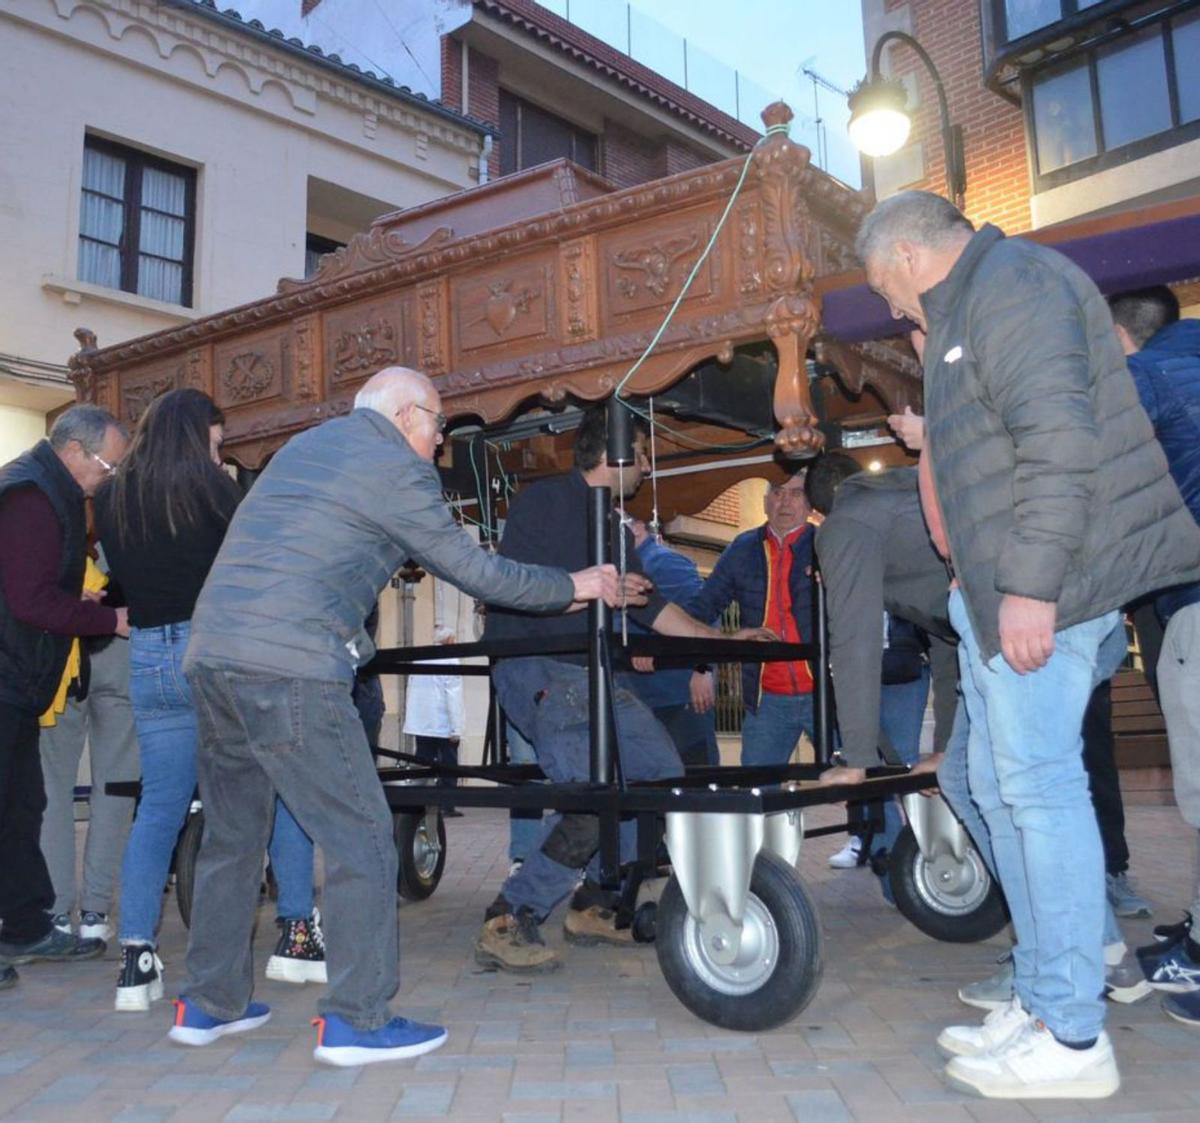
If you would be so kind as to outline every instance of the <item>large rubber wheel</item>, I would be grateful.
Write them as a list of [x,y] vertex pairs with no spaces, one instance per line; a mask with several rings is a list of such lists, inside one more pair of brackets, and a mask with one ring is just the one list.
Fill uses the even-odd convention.
[[394,815],[394,836],[398,857],[397,891],[402,898],[415,901],[426,899],[435,891],[443,873],[446,857],[446,832],[444,818],[438,811],[436,837],[431,838],[426,823],[426,814],[422,812],[399,812]]
[[998,933],[1008,922],[1008,911],[1001,889],[992,878],[975,848],[969,845],[960,864],[948,851],[930,862],[922,855],[911,826],[904,826],[890,851],[889,878],[897,909],[924,934],[945,942],[965,943],[982,941]]
[[756,1032],[771,1029],[789,1021],[806,1006],[816,992],[823,969],[821,931],[816,909],[794,869],[773,853],[760,852],[755,863],[743,921],[743,936],[737,960],[730,965],[715,963],[702,939],[698,922],[689,913],[677,880],[672,876],[658,904],[656,923],[656,947],[659,965],[670,988],[683,1005],[705,1021],[727,1029]]
[[189,813],[176,845],[176,901],[178,910],[185,927],[190,927],[190,919],[194,894],[196,866],[204,829],[204,810],[197,810]]

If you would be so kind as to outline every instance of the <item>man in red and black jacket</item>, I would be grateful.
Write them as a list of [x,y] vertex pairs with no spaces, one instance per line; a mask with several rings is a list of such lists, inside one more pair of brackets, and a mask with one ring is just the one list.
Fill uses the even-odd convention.
[[111,609],[83,595],[86,549],[86,502],[125,452],[126,434],[109,412],[94,406],[76,406],[60,415],[47,438],[0,469],[0,921],[0,988],[17,982],[13,966],[40,959],[80,959],[102,954],[105,943],[58,931],[50,922],[55,896],[40,846],[41,820],[46,801],[38,747],[39,717],[52,703],[64,673],[73,636],[129,635],[125,608]]
[[[807,522],[811,509],[805,496],[803,470],[769,487],[763,501],[767,523],[737,536],[722,554],[699,593],[685,607],[696,619],[713,620],[735,600],[739,606],[741,627],[768,627],[788,642],[808,642],[811,637],[813,529]],[[813,677],[806,661],[743,664],[744,713],[741,762],[744,766],[787,763],[802,733],[813,735]]]

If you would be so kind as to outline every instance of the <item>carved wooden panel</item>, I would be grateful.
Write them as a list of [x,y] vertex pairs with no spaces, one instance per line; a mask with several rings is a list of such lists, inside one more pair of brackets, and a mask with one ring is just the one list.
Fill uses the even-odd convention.
[[438,278],[419,285],[416,290],[416,330],[418,339],[417,358],[417,368],[428,375],[433,376],[445,373],[449,364],[449,324],[447,310],[448,283],[445,277]]
[[206,345],[188,351],[184,359],[182,370],[182,385],[188,388],[195,389],[212,396],[213,390],[212,346]]
[[565,243],[560,247],[559,262],[559,289],[562,295],[562,337],[564,344],[582,343],[597,338],[599,327],[598,295],[595,273],[596,245],[594,235]]
[[405,321],[403,302],[398,296],[386,299],[355,304],[334,310],[327,314],[324,323],[324,342],[325,368],[328,386],[335,388],[357,384],[387,366],[404,365],[408,362],[411,348],[406,337],[410,333]]
[[292,322],[289,344],[291,349],[292,397],[302,400],[310,400],[321,396],[320,364],[321,360],[320,340],[321,328],[320,318],[316,314],[299,317]]
[[762,291],[763,281],[761,264],[762,218],[761,207],[757,201],[752,200],[740,204],[738,208],[736,229],[737,281],[738,292],[745,297]]
[[183,384],[185,364],[180,356],[168,362],[157,364],[151,367],[135,368],[118,374],[118,403],[117,416],[128,425],[134,425],[153,399],[168,391],[179,387]]
[[283,344],[286,325],[272,330],[218,343],[214,349],[215,391],[214,398],[223,409],[265,402],[284,395],[284,365]]
[[[632,230],[618,231],[603,242],[603,265],[606,305],[609,317],[616,320],[651,309],[666,309],[673,302],[711,235],[711,227],[707,217],[692,216],[662,220],[649,224],[640,224]],[[710,295],[714,289],[719,254],[710,254],[689,290],[687,301]]]
[[451,280],[451,305],[453,309],[456,350],[460,356],[548,337],[553,333],[554,285],[554,263],[544,258],[501,264],[474,275],[466,274]]

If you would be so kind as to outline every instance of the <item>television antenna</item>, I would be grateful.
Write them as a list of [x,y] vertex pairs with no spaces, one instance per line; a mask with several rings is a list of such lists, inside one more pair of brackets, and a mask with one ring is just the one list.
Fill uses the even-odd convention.
[[828,165],[828,150],[827,131],[824,120],[821,115],[819,98],[821,88],[845,98],[849,98],[849,92],[808,66],[801,67],[801,73],[813,83],[814,117],[817,145],[817,165],[825,170]]

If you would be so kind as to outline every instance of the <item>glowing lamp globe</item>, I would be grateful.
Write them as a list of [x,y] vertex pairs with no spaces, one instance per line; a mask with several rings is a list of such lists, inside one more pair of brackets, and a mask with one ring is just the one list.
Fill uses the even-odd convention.
[[903,86],[898,83],[884,80],[863,82],[849,97],[851,116],[848,127],[850,137],[857,149],[866,155],[874,157],[887,156],[899,150],[908,139],[912,122],[906,108],[906,96]]

